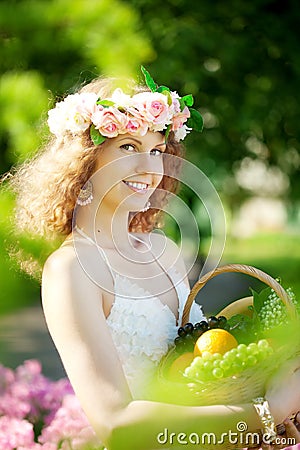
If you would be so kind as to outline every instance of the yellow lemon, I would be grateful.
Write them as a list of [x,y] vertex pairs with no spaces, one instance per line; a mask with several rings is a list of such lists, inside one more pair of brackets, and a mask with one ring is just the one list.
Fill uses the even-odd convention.
[[198,339],[195,345],[194,350],[194,356],[201,356],[203,352],[216,353],[223,354],[235,347],[237,347],[238,343],[234,336],[226,330],[217,328],[215,329],[211,329],[203,333]]
[[194,354],[191,352],[186,352],[175,359],[172,363],[169,370],[169,374],[170,378],[174,380],[178,380],[182,379],[182,374],[186,368],[190,365],[194,358]]

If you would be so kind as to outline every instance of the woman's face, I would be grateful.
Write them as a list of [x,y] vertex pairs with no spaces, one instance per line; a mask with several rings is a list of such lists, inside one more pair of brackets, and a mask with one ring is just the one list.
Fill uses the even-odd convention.
[[163,176],[163,154],[166,149],[164,136],[158,132],[149,132],[144,136],[132,136],[128,134],[123,134],[111,139],[107,139],[102,145],[96,165],[95,171],[91,179],[93,186],[95,200],[105,204],[109,207],[114,209],[119,207],[128,211],[140,211],[145,205],[153,192],[159,184]]

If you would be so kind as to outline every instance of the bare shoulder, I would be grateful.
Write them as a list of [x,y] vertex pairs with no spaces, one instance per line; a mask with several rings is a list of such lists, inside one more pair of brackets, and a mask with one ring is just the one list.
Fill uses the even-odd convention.
[[[98,278],[96,283],[90,274],[92,269],[95,265],[93,261],[90,257],[89,248],[83,245],[80,251],[80,258],[76,250],[71,246],[66,246],[58,249],[49,256],[44,265],[42,277],[42,300],[44,308],[50,304],[51,308],[67,306],[67,303],[72,301],[73,306],[85,303],[87,296],[89,299],[89,305],[93,304],[93,298],[97,304],[102,295],[101,284],[101,280],[107,279],[107,274],[105,264],[101,261],[97,260]],[[84,261],[91,261],[91,268],[86,265]]]
[[59,248],[52,253],[47,259],[44,265],[43,273],[61,273],[62,270],[65,274],[66,273],[73,269],[74,270],[77,266],[78,260],[77,262],[75,251],[70,247],[65,247],[63,248]]
[[99,253],[92,247],[88,244],[80,243],[75,247],[71,245],[60,247],[49,256],[44,265],[43,272],[43,282],[48,276],[68,279],[76,277],[82,282],[91,282],[92,278],[90,275],[93,267],[97,266],[97,272],[99,275],[101,282],[101,276],[103,279],[107,278],[107,267],[102,258],[99,257]]
[[53,281],[62,282],[62,280],[69,280],[73,278],[79,277],[83,282],[85,278],[76,253],[71,246],[67,247],[60,248],[53,252],[48,258],[45,263],[43,268],[42,285],[43,285],[49,280]]

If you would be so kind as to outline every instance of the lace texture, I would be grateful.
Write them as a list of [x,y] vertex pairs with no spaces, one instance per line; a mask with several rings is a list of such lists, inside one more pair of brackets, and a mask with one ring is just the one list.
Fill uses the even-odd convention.
[[[168,306],[163,304],[159,298],[151,294],[127,278],[115,273],[115,298],[107,322],[127,379],[133,398],[147,398],[147,386],[153,375],[161,358],[165,355],[177,334],[177,319]],[[181,278],[180,273],[173,267],[168,273],[172,280],[177,291],[179,301],[178,316],[180,324],[186,299],[189,293],[189,289]],[[205,319],[200,306],[194,303],[190,315],[190,322],[196,322]]]
[[[80,229],[76,227],[78,233],[84,240],[99,249],[99,253],[107,265],[114,281],[114,301],[107,319],[108,325],[131,392],[134,399],[147,399],[147,388],[161,359],[165,355],[172,344],[177,334],[177,329],[182,320],[183,309],[190,290],[182,278],[181,274],[174,266],[166,271],[151,251],[152,255],[162,270],[167,274],[176,290],[178,299],[178,325],[177,319],[169,307],[163,304],[159,297],[155,296],[126,277],[113,270],[103,249],[92,239]],[[201,307],[194,302],[190,312],[190,321],[194,323],[205,319]],[[134,236],[135,241],[148,245],[142,240]]]

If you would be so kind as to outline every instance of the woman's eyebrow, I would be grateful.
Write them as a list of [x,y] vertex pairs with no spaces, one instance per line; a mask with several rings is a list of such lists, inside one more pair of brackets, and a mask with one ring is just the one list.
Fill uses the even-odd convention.
[[131,137],[127,137],[119,139],[119,141],[127,140],[129,140],[127,139],[132,140],[136,142],[141,145],[142,145],[142,142],[139,140],[135,138],[130,136]]
[[157,144],[153,147],[165,147],[166,149],[166,144],[164,141],[163,143]]

